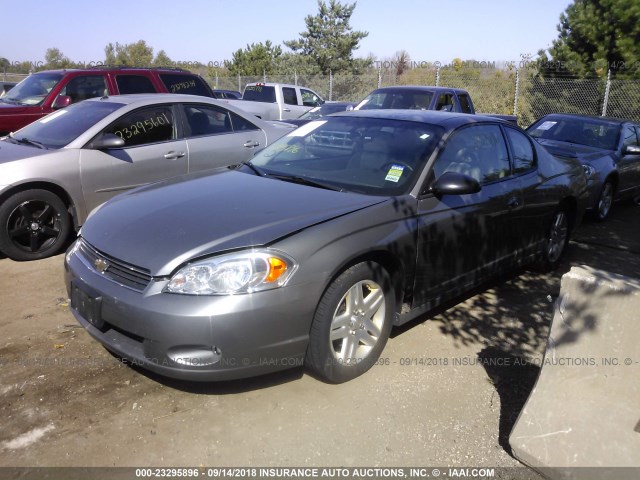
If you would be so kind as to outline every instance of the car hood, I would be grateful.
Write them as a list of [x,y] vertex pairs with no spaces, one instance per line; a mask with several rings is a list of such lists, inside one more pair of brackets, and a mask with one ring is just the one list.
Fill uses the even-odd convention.
[[24,106],[7,103],[0,101],[0,115],[10,115],[22,113],[27,111],[28,107]]
[[612,151],[604,149],[562,141],[545,139],[536,139],[542,145],[553,155],[563,157],[575,158],[581,161],[592,161],[611,154]]
[[81,235],[96,248],[111,257],[149,270],[152,276],[166,276],[186,262],[196,258],[228,250],[264,245],[316,224],[383,202],[386,198],[321,189],[224,169],[180,179],[175,179],[144,187],[116,197],[97,209],[82,226]]
[[[45,155],[51,153],[52,150],[41,149],[37,147],[29,145],[16,144],[6,141],[0,141],[0,165],[28,158],[32,158],[36,156]],[[0,176],[0,184],[2,180]]]

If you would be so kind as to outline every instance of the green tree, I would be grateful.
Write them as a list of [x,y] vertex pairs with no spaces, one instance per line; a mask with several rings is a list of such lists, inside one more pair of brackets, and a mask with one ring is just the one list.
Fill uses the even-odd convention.
[[322,74],[335,73],[360,73],[367,67],[371,65],[371,59],[354,59],[353,52],[358,48],[360,40],[368,36],[368,31],[353,31],[349,23],[352,14],[356,6],[356,1],[352,4],[342,4],[336,0],[330,0],[328,5],[322,0],[318,0],[318,12],[315,16],[309,15],[304,18],[308,31],[300,32],[300,39],[283,42],[294,52],[312,58],[318,66]]
[[115,44],[109,43],[105,48],[105,63],[108,65],[123,65],[137,67],[147,67],[153,65],[153,48],[147,45],[144,40],[140,40],[131,44],[124,44],[122,45],[117,42]]
[[640,58],[640,2],[636,0],[575,0],[561,15],[558,27],[559,35],[549,50],[550,60],[544,51],[539,52],[543,65],[550,65],[544,73],[553,74],[553,70],[569,70],[569,72],[581,76],[606,76],[608,68],[620,78],[640,75],[640,66],[637,62]]
[[232,75],[253,76],[274,73],[277,61],[282,54],[282,50],[280,46],[274,46],[268,39],[264,44],[262,43],[247,45],[245,50],[239,49],[232,54],[232,61],[225,60],[224,65]]
[[45,57],[45,69],[58,69],[71,68],[75,65],[71,60],[62,53],[59,49],[54,47],[46,50]]
[[173,62],[164,50],[160,50],[156,55],[153,61],[153,65],[157,67],[163,67],[173,66]]

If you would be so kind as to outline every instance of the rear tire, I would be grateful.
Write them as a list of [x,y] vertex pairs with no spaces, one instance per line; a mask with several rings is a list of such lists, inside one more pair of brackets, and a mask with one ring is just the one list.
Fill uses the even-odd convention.
[[603,185],[594,210],[594,214],[595,220],[600,222],[605,221],[609,217],[613,203],[615,188],[613,182],[608,178]]
[[356,264],[348,269],[332,282],[323,295],[318,305],[311,328],[309,346],[306,354],[305,363],[315,374],[324,380],[333,383],[341,383],[355,378],[369,370],[378,359],[387,342],[393,321],[394,311],[394,297],[388,273],[378,264],[368,262]]
[[569,239],[570,226],[569,213],[565,208],[560,207],[554,214],[550,227],[549,227],[543,252],[540,260],[537,265],[538,269],[544,272],[555,270],[558,266],[566,249]]
[[10,197],[0,205],[0,250],[11,259],[19,261],[37,260],[51,256],[59,252],[63,248],[71,230],[71,220],[65,204],[58,196],[47,190],[32,189],[16,193]]

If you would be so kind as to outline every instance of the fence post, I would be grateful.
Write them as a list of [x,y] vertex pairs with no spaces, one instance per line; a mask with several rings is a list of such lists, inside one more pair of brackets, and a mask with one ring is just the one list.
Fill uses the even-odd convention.
[[298,81],[297,70],[294,70],[294,85],[298,86]]
[[603,107],[601,116],[606,116],[609,96],[611,83],[611,72],[609,68],[607,75],[606,85],[605,90],[603,103]]
[[219,82],[218,75],[216,72],[215,77],[215,88],[218,89],[219,87]]
[[266,70],[263,70],[263,82],[266,83],[267,81],[267,79]]
[[239,73],[238,75],[238,91],[242,92],[241,85],[241,78]]
[[436,81],[435,86],[439,86],[440,82],[440,70],[441,66],[439,64],[436,68]]
[[378,71],[378,75],[377,88],[381,88],[382,84],[382,68],[383,67],[379,66]]
[[517,117],[517,106],[519,94],[519,69],[517,68],[516,67],[515,86],[514,100],[513,111],[513,115]]
[[329,101],[332,101],[333,85],[333,77],[332,70],[330,70],[329,73]]

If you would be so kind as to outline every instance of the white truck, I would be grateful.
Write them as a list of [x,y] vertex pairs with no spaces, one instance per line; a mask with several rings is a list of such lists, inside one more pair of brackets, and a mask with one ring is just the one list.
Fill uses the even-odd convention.
[[312,108],[324,103],[322,97],[310,89],[294,85],[271,83],[257,83],[246,84],[242,100],[227,100],[227,102],[252,114],[264,120],[282,120],[295,119]]

